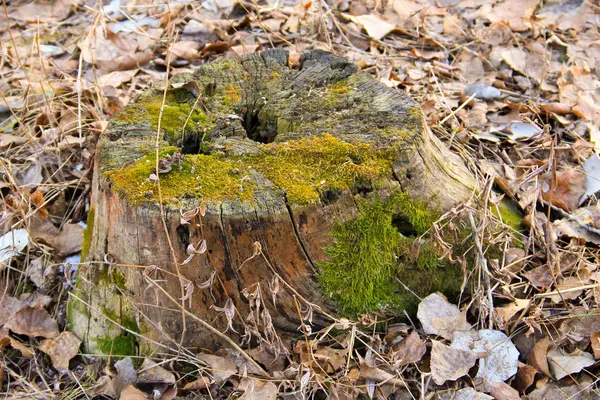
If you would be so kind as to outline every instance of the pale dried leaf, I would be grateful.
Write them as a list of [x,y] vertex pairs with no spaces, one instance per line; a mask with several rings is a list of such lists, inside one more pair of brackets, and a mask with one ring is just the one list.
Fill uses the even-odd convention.
[[[14,257],[24,250],[29,243],[31,239],[29,234],[26,229],[17,229],[8,232],[0,238],[0,263],[10,259]],[[2,268],[0,266],[0,271]]]
[[262,380],[250,378],[243,378],[240,382],[238,389],[244,391],[243,395],[238,398],[241,400],[276,400],[278,392],[277,387],[273,382]]
[[440,341],[432,341],[431,364],[431,371],[433,379],[436,384],[440,385],[449,380],[454,381],[467,374],[470,368],[472,368],[479,357],[475,352],[458,349],[447,346]]
[[421,339],[416,331],[414,331],[399,343],[393,346],[390,352],[391,360],[398,360],[398,365],[401,366],[406,365],[420,361],[426,352],[426,343]]
[[470,325],[466,321],[466,315],[459,310],[457,306],[449,303],[446,297],[439,293],[433,293],[422,300],[418,307],[417,316],[423,327],[423,331],[427,334],[433,334],[438,335],[448,340],[452,339],[454,332],[458,330],[466,330],[470,329]]
[[361,26],[367,33],[370,37],[376,40],[380,40],[395,29],[395,25],[388,22],[384,20],[380,17],[375,15],[370,14],[367,14],[349,18]]
[[528,356],[527,363],[538,371],[546,375],[546,376],[550,376],[550,372],[548,364],[548,360],[547,356],[548,354],[549,338],[545,337],[535,343],[535,344]]
[[114,379],[113,383],[115,392],[120,393],[128,386],[136,384],[137,380],[137,374],[133,366],[133,363],[130,357],[126,357],[121,360],[117,361],[114,366],[117,371],[117,375]]
[[175,375],[171,372],[162,367],[153,361],[147,358],[145,358],[140,369],[138,373],[138,382],[149,383],[157,383],[172,384],[176,382]]
[[221,382],[227,379],[238,372],[237,366],[230,360],[224,357],[219,356],[206,353],[200,353],[195,356],[208,365],[208,370],[214,378],[215,382]]
[[584,368],[591,366],[595,363],[595,359],[590,353],[584,352],[577,352],[570,355],[566,354],[558,349],[549,351],[548,356],[548,362],[552,375],[555,379],[559,380],[568,375],[578,373]]

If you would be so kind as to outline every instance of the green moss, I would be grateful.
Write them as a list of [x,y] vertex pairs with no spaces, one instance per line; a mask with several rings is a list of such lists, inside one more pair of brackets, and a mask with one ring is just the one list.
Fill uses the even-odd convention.
[[158,128],[159,117],[162,109],[161,129],[164,133],[166,138],[174,144],[182,137],[185,131],[194,130],[204,130],[212,127],[212,121],[199,106],[191,95],[186,90],[169,90],[166,96],[164,105],[162,92],[146,93],[139,98],[135,103],[122,109],[115,117],[116,121],[131,123],[136,123],[140,121],[149,121],[154,129]]
[[520,231],[522,227],[522,221],[523,217],[521,213],[516,206],[510,200],[506,199],[502,199],[497,206],[492,208],[493,211],[496,216],[500,217],[503,223],[511,227],[516,231]]
[[94,226],[95,211],[93,207],[89,209],[87,219],[87,225],[85,231],[84,229],[83,237],[81,255],[81,262],[85,261],[89,251],[91,245],[92,237]]
[[[376,187],[382,177],[389,176],[394,155],[389,149],[378,150],[366,143],[349,143],[327,134],[283,143],[274,143],[263,145],[264,153],[259,155],[233,156],[226,156],[222,154],[199,155],[186,155],[181,165],[174,164],[171,172],[161,175],[161,188],[164,201],[174,203],[178,197],[191,196],[217,201],[225,199],[238,199],[251,201],[257,187],[255,182],[251,179],[252,171],[257,171],[285,191],[288,201],[294,204],[307,204],[317,202],[321,194],[327,191],[355,190],[366,182]],[[154,182],[148,179],[155,166],[155,155],[150,153],[130,166],[107,173],[115,189],[127,195],[129,200],[134,203],[158,200]],[[165,157],[176,148],[164,149],[160,157]]]
[[[462,276],[459,268],[450,267],[446,268],[442,259],[442,254],[427,238],[427,232],[438,217],[438,212],[429,208],[426,203],[412,200],[408,194],[402,191],[397,191],[386,199],[359,200],[360,213],[357,218],[335,226],[332,232],[334,240],[325,250],[330,259],[319,264],[319,281],[324,291],[338,303],[342,312],[351,315],[387,308],[402,309],[412,306],[419,300],[394,278],[399,279],[414,292],[421,295],[427,294],[432,290],[436,290],[460,287]],[[404,282],[405,277],[419,278]],[[411,236],[404,236],[401,232],[408,234],[409,230]]]
[[133,356],[136,355],[137,340],[135,336],[127,333],[124,333],[113,338],[109,337],[98,338],[94,340],[99,350],[104,354],[121,357]]
[[116,268],[111,266],[102,266],[99,275],[99,283],[104,284],[113,284],[117,287],[122,290],[126,290],[126,279],[124,274]]

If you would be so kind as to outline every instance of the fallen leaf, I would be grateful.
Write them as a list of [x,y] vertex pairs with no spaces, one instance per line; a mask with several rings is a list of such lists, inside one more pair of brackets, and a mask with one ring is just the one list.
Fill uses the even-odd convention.
[[16,349],[21,352],[22,357],[29,359],[29,358],[33,358],[34,354],[34,351],[28,346],[16,339],[12,338],[11,339],[11,346],[15,349]]
[[327,373],[333,373],[339,371],[346,363],[346,356],[347,352],[346,350],[336,349],[326,346],[322,346],[313,352],[314,360],[319,364],[319,368]]
[[467,374],[470,368],[472,368],[479,357],[476,352],[453,348],[442,343],[436,340],[432,341],[431,364],[431,371],[433,379],[436,384],[441,385],[449,380],[454,381]]
[[547,376],[550,376],[550,370],[549,370],[547,354],[548,354],[549,339],[548,337],[544,337],[536,342],[528,356],[527,363],[538,371]]
[[200,47],[200,43],[197,41],[180,41],[171,45],[169,54],[173,55],[186,60],[193,60],[197,59],[201,57],[199,51]]
[[537,370],[533,367],[527,364],[519,363],[519,369],[515,378],[512,383],[513,387],[519,391],[524,393],[535,381],[535,377]]
[[538,2],[534,0],[507,0],[503,1],[499,1],[492,5],[486,4],[479,10],[478,14],[486,18],[492,23],[503,22],[509,25],[512,30],[519,32],[527,30],[531,25],[530,19],[537,8]]
[[117,375],[113,381],[113,386],[116,393],[122,393],[126,387],[131,386],[137,383],[137,374],[133,366],[133,363],[130,357],[126,357],[116,362],[114,366],[117,371]]
[[445,296],[439,293],[433,293],[421,301],[418,307],[417,317],[422,324],[424,333],[438,335],[448,340],[452,339],[454,332],[458,330],[466,330],[470,329],[470,325],[466,321],[466,315],[460,311],[456,305],[450,304]]
[[0,149],[4,149],[9,147],[16,146],[26,143],[28,139],[25,138],[20,136],[16,136],[11,134],[3,133],[5,134],[0,134]]
[[147,383],[157,383],[172,384],[176,382],[174,374],[168,371],[153,361],[147,358],[145,358],[140,369],[138,373],[138,382]]
[[14,257],[20,253],[29,243],[31,239],[29,234],[26,229],[16,229],[9,232],[0,237],[0,263],[10,259]]
[[494,382],[491,384],[491,388],[489,392],[496,400],[521,400],[518,391],[513,388],[509,385],[503,382]]
[[494,316],[500,326],[505,326],[512,317],[523,310],[529,306],[530,300],[526,299],[515,299],[513,302],[503,306],[494,308]]
[[563,171],[557,172],[555,176],[546,177],[543,186],[543,199],[560,208],[568,212],[575,210],[579,206],[581,198],[586,192],[586,181],[588,180],[585,173],[574,168],[571,168]]
[[560,384],[553,382],[551,382],[545,385],[542,385],[527,395],[527,400],[590,400],[596,397],[591,391],[594,387],[594,385],[587,382],[583,382],[578,385],[576,384]]
[[136,388],[132,385],[131,384],[127,386],[120,392],[119,399],[120,400],[147,400],[148,398],[145,393]]
[[372,14],[367,14],[358,16],[355,17],[351,15],[349,19],[358,24],[365,30],[370,37],[376,40],[380,40],[395,29],[395,25],[388,22],[384,20],[380,17]]
[[208,365],[208,370],[214,378],[216,382],[221,382],[225,380],[238,372],[236,365],[230,360],[226,358],[219,356],[206,353],[200,353],[196,355],[197,358]]
[[129,82],[139,71],[139,69],[132,69],[134,70],[122,71],[115,71],[102,75],[98,79],[98,83],[100,87],[106,87],[108,86],[116,88],[120,87],[124,83]]
[[59,256],[65,256],[79,252],[82,248],[84,228],[81,225],[72,223],[68,223],[63,226],[61,230],[57,229],[51,222],[38,219],[32,221],[30,228],[32,237],[36,240],[42,240],[49,245],[54,248]]
[[389,354],[392,360],[397,361],[399,366],[403,366],[420,361],[426,352],[426,343],[421,339],[416,331],[414,331],[400,342],[392,347]]
[[491,129],[490,132],[503,136],[510,140],[514,141],[531,139],[542,132],[540,128],[530,123],[518,122],[513,122],[508,124],[497,127]]
[[600,155],[594,154],[586,160],[584,164],[585,178],[585,190],[582,196],[579,200],[579,204],[583,203],[587,199],[595,194],[600,191]]
[[81,340],[73,332],[64,331],[55,338],[47,339],[41,342],[39,349],[50,356],[54,368],[61,372],[68,371],[69,367],[69,361],[78,354],[79,348],[81,344]]
[[475,391],[472,387],[468,387],[459,390],[455,392],[449,391],[444,391],[439,397],[440,400],[493,400],[494,398],[484,393],[479,392]]
[[599,245],[600,245],[600,209],[595,206],[590,206],[588,207],[581,207],[572,212],[570,217],[557,220],[553,222],[554,229],[556,236],[560,238],[565,237],[575,238]]
[[468,332],[462,331],[456,332],[451,347],[466,351],[470,351],[479,356],[479,369],[476,377],[483,379],[487,391],[489,391],[493,382],[504,382],[517,373],[518,365],[519,352],[515,346],[503,332],[495,330],[481,330],[477,332],[472,331]]
[[15,333],[35,337],[41,336],[47,338],[53,338],[59,335],[58,324],[50,314],[43,308],[39,306],[37,307],[25,306],[15,313],[14,316],[4,325],[9,329]]
[[548,352],[548,363],[553,377],[557,380],[559,380],[568,375],[580,372],[584,368],[591,366],[595,363],[594,357],[590,353],[584,352],[577,352],[570,355],[566,354],[558,349]]
[[594,357],[596,360],[600,359],[600,331],[595,331],[590,337],[591,344],[594,355]]
[[242,390],[244,393],[238,398],[241,400],[276,400],[278,392],[277,387],[273,382],[262,380],[250,378],[242,378],[238,386],[238,390]]
[[552,285],[554,281],[554,278],[549,266],[547,265],[542,265],[524,273],[523,272],[523,276],[528,279],[531,283],[538,288],[546,288]]
[[200,378],[191,382],[188,382],[183,388],[183,390],[191,390],[189,391],[203,389],[209,387],[210,385],[213,381],[208,377],[202,376],[200,376]]
[[472,96],[477,99],[489,101],[495,100],[501,98],[501,91],[494,87],[480,82],[476,82],[478,83],[473,83],[466,86],[461,93],[461,99],[464,103]]

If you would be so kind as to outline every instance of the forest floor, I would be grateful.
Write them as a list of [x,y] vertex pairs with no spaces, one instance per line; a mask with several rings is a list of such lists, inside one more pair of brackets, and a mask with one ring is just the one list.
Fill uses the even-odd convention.
[[[484,0],[297,0],[245,1],[223,0],[186,1],[118,0],[99,2],[88,0],[4,1],[0,11],[0,187],[1,198],[0,279],[0,397],[8,399],[78,399],[91,398],[152,399],[274,398],[513,399],[599,399],[600,345],[600,209],[595,198],[600,190],[600,6],[594,1]],[[277,357],[265,346],[246,350],[271,374],[269,380],[251,375],[223,353],[181,359],[176,352],[147,359],[86,354],[80,350],[80,338],[67,331],[66,307],[77,271],[89,204],[91,169],[97,140],[111,116],[156,81],[221,57],[236,56],[275,47],[287,48],[293,62],[306,50],[323,49],[347,57],[386,85],[410,95],[421,104],[432,131],[465,160],[484,188],[485,204],[497,204],[503,196],[516,204],[522,213],[519,244],[504,237],[489,237],[485,220],[478,220],[474,235],[504,246],[503,254],[492,255],[479,248],[481,264],[469,276],[479,283],[468,286],[457,305],[434,293],[421,301],[418,315],[378,331],[373,315],[310,336],[311,350],[303,340]]]

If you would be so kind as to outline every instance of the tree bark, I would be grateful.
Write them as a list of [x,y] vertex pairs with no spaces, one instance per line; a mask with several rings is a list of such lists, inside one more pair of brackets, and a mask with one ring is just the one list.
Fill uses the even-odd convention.
[[[275,341],[272,329],[279,334],[295,333],[303,320],[321,327],[332,322],[329,316],[339,316],[338,305],[321,289],[318,279],[319,262],[329,259],[324,249],[331,243],[334,226],[356,218],[361,212],[359,198],[385,197],[399,189],[415,199],[427,201],[433,209],[447,210],[470,197],[475,184],[464,163],[427,130],[418,105],[399,91],[385,87],[341,57],[317,50],[303,54],[299,65],[290,66],[286,51],[273,50],[236,59],[226,59],[202,66],[194,75],[175,77],[166,88],[164,83],[142,96],[115,116],[98,143],[90,211],[84,247],[85,264],[80,268],[69,309],[71,328],[84,337],[88,351],[123,353],[140,343],[145,351],[158,345],[214,348],[223,344],[221,338],[206,331],[199,318],[238,340],[238,335]],[[159,145],[158,170],[156,169],[155,143]],[[196,317],[182,314],[181,306]]]

